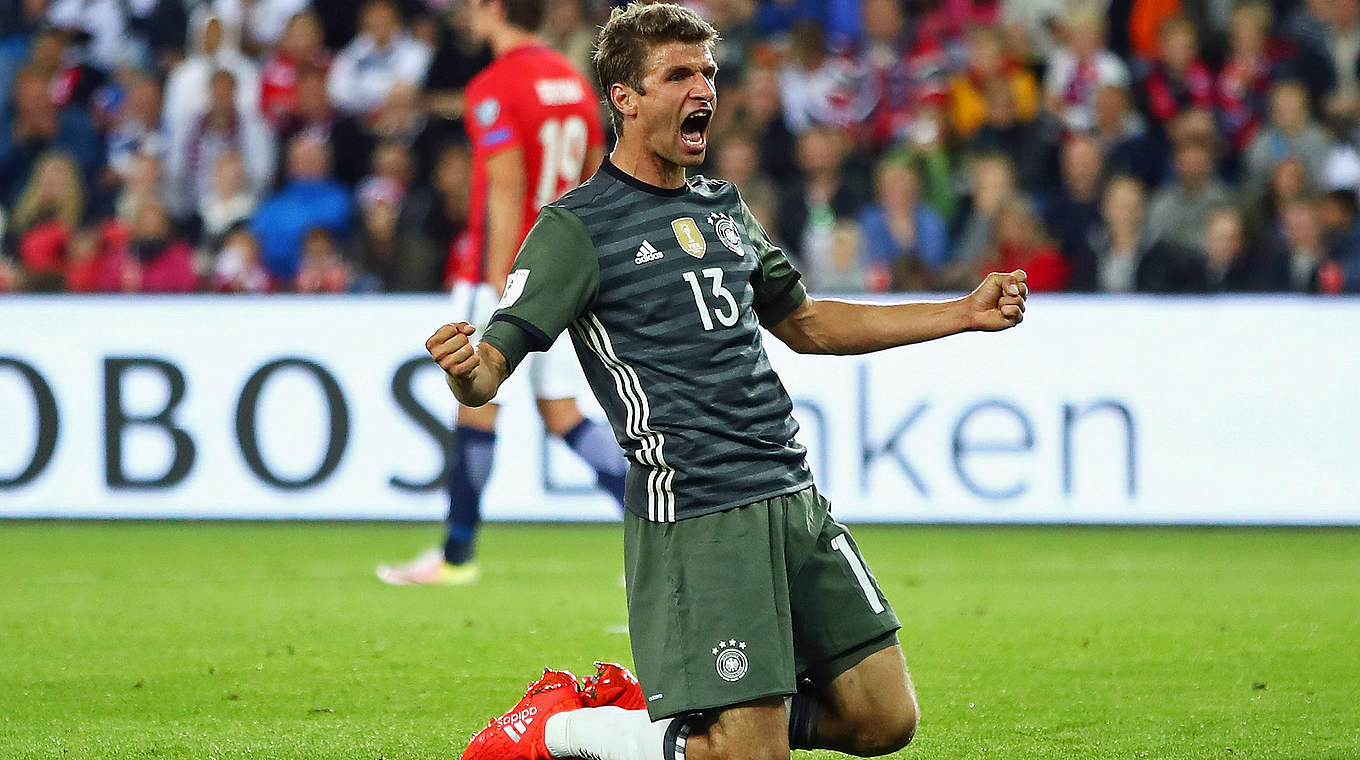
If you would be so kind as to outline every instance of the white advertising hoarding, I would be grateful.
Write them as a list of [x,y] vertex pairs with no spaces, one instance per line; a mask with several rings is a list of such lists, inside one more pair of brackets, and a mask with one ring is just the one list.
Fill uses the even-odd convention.
[[[792,396],[818,482],[844,521],[1360,524],[1359,300],[1256,298],[1166,300],[1034,296],[1024,325],[1001,335],[970,335],[863,357],[801,357],[767,336],[767,347]],[[0,298],[0,517],[127,517],[440,519],[446,508],[440,488],[452,399],[422,347],[427,335],[452,316],[443,297],[110,298]],[[616,519],[613,503],[590,487],[589,473],[560,442],[545,441],[521,377],[507,386],[495,470],[484,502],[487,519]]]

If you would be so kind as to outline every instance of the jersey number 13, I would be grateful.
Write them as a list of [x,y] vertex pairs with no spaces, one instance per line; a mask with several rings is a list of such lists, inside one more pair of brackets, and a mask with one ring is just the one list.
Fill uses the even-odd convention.
[[702,275],[711,281],[711,295],[718,303],[717,307],[710,310],[703,290],[695,271],[686,271],[682,276],[690,285],[703,327],[707,332],[714,329],[714,318],[724,327],[731,327],[737,323],[739,316],[738,305],[731,291],[722,285],[724,270],[720,267],[702,269]]

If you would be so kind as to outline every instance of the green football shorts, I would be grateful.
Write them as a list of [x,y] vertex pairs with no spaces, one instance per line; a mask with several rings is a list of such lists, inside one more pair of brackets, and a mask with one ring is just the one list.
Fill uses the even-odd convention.
[[653,720],[683,713],[733,705],[768,696],[794,694],[799,676],[825,683],[872,653],[896,643],[895,631],[901,626],[845,527],[830,517],[828,501],[811,488],[725,511],[669,523],[651,522],[627,512],[625,519],[625,548],[630,632],[634,662]]

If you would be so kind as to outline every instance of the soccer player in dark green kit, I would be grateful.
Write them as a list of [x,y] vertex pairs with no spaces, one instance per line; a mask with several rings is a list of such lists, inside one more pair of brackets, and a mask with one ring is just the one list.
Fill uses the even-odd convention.
[[716,106],[713,28],[692,11],[669,3],[616,9],[601,33],[594,58],[619,135],[616,149],[592,179],[543,209],[516,257],[503,298],[479,344],[466,321],[443,326],[426,343],[459,401],[473,407],[487,402],[528,352],[546,350],[562,331],[569,331],[583,369],[630,462],[626,490],[625,547],[630,633],[641,692],[612,703],[562,671],[547,671],[515,707],[477,734],[463,755],[466,760],[542,760],[575,757],[610,760],[786,760],[791,748],[826,748],[863,756],[886,754],[907,745],[917,726],[918,707],[896,632],[901,626],[848,533],[817,492],[791,415],[792,403],[763,351],[762,327],[800,353],[860,354],[976,330],[997,331],[1020,323],[1027,294],[1024,271],[990,274],[971,295],[947,303],[871,305],[812,298],[730,183],[685,175],[705,157],[707,128]]

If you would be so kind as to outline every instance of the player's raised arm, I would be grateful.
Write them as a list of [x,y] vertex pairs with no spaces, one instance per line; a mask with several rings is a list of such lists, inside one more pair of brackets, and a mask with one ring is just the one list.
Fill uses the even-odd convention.
[[1023,320],[1028,290],[1024,270],[1008,273],[991,273],[969,296],[951,301],[935,303],[871,304],[807,298],[789,315],[770,328],[779,339],[800,353],[848,355],[867,353],[932,340],[967,331],[996,331],[1015,326]]
[[446,372],[446,381],[460,403],[470,407],[482,406],[494,398],[500,386],[509,375],[508,362],[495,346],[485,343],[474,346],[470,342],[470,337],[477,329],[466,321],[443,325],[426,342],[426,348],[432,358]]

